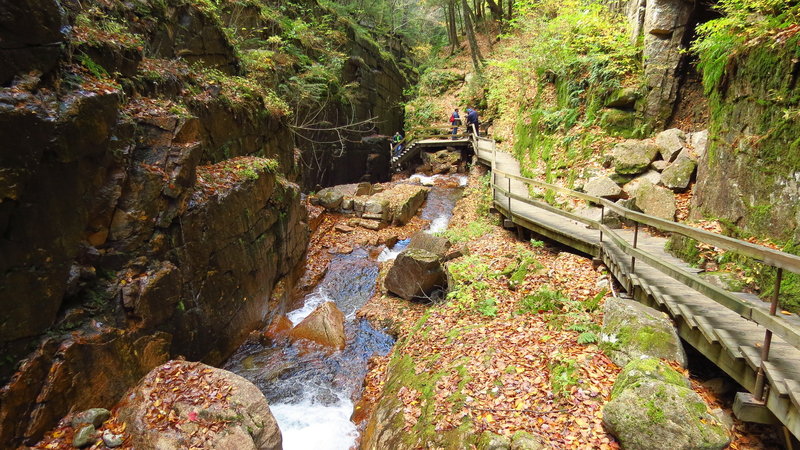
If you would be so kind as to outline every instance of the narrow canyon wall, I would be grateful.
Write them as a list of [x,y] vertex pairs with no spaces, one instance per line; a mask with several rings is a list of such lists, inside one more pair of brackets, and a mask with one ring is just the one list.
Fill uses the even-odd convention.
[[744,229],[748,233],[782,242],[800,240],[800,144],[797,134],[800,129],[800,116],[798,110],[800,66],[798,48],[799,40],[796,29],[782,36],[765,38],[758,42],[752,42],[729,57],[719,81],[711,93],[710,139],[709,148],[698,167],[698,180],[693,201],[693,216],[717,218]]
[[691,22],[695,8],[695,2],[684,0],[612,0],[607,3],[611,9],[627,17],[630,29],[632,41],[643,41],[642,62],[645,74],[644,85],[644,98],[638,108],[648,122],[656,129],[663,129],[673,116],[679,96],[683,73],[686,69],[686,56],[685,52],[688,47],[687,36],[694,26]]
[[[300,202],[301,172],[311,185],[322,181],[303,168],[288,113],[271,95],[261,95],[264,81],[246,71],[224,21],[225,13],[186,0],[114,2],[4,1],[0,0],[0,191],[0,385],[0,447],[34,443],[67,412],[98,406],[112,406],[123,392],[156,365],[177,355],[218,365],[272,314],[283,312],[285,298],[272,293],[288,289],[308,243],[306,213]],[[358,67],[342,69],[343,81],[359,83],[355,117],[380,116],[379,130],[386,133],[400,126],[402,118],[398,103],[406,79],[374,44],[351,35],[350,59]],[[381,161],[382,140],[351,144],[362,165],[347,163],[348,176],[388,176],[388,157]]]

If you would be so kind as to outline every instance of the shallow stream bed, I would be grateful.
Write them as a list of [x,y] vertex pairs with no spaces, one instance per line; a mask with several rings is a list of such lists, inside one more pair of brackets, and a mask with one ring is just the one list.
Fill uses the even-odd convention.
[[[345,315],[346,348],[338,352],[295,345],[286,340],[279,340],[268,346],[252,340],[240,347],[223,368],[245,377],[259,387],[265,395],[282,432],[284,449],[350,449],[358,442],[358,428],[350,419],[356,402],[361,396],[363,380],[367,373],[369,360],[372,356],[389,354],[395,340],[383,331],[374,329],[366,320],[356,318],[356,313],[375,293],[380,262],[391,260],[408,245],[409,240],[401,240],[393,248],[381,250],[376,259],[370,256],[379,252],[359,248],[348,254],[334,255],[325,276],[311,293],[304,298],[303,306],[286,314],[295,326],[323,303],[332,300]],[[412,178],[430,186],[445,177],[448,187],[433,185],[421,213],[421,217],[431,222],[426,232],[437,232],[446,229],[455,203],[461,195],[467,176],[459,175],[428,177],[415,174]]]

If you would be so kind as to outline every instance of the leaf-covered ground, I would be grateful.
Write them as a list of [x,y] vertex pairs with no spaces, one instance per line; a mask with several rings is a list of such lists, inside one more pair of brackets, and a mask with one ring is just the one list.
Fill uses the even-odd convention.
[[[556,448],[619,448],[618,442],[603,428],[601,411],[620,369],[607,358],[596,342],[602,320],[602,302],[609,294],[602,279],[608,279],[603,268],[593,268],[592,260],[534,242],[520,242],[513,233],[492,224],[485,212],[485,195],[472,188],[456,207],[449,234],[457,238],[479,222],[486,231],[465,241],[470,255],[454,260],[451,270],[458,282],[454,293],[442,303],[431,305],[407,302],[388,295],[381,289],[359,314],[386,325],[400,337],[391,355],[373,359],[363,398],[356,408],[356,418],[367,419],[384,394],[400,399],[405,430],[419,444],[437,446],[437,436],[466,426],[474,436],[486,431],[511,437],[517,431],[530,432]],[[767,430],[736,422],[731,449],[768,448],[775,442],[761,442]],[[713,407],[724,407],[723,403],[693,379],[694,387]],[[395,381],[398,369],[409,372],[399,388]],[[470,186],[480,184],[474,174]]]

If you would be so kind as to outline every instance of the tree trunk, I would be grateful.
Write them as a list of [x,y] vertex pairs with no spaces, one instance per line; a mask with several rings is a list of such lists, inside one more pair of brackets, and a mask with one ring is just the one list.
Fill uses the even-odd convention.
[[500,0],[499,4],[494,1],[496,0],[487,0],[487,3],[492,16],[492,19],[496,21],[500,21],[503,19],[503,15],[502,0]]
[[464,26],[470,46],[470,52],[474,68],[477,74],[480,74],[482,70],[482,62],[483,58],[480,53],[474,33],[474,29],[472,24],[471,13],[467,0],[462,0],[462,5]]
[[460,46],[460,43],[458,37],[457,29],[455,0],[448,0],[448,33],[450,37],[451,49],[450,53],[451,55],[456,51],[454,50]]
[[[514,0],[508,0],[507,16],[507,20],[510,22],[513,18],[513,6]],[[503,0],[499,0],[501,1]]]

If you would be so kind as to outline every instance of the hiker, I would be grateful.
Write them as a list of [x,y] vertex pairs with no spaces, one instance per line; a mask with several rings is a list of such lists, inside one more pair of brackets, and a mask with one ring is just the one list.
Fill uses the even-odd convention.
[[467,107],[467,117],[466,119],[467,129],[473,133],[477,136],[479,135],[479,120],[477,111]]
[[458,108],[455,108],[453,113],[451,115],[449,120],[452,127],[452,135],[453,135],[452,139],[455,141],[459,126],[462,124]]
[[403,137],[399,131],[397,131],[392,138],[393,151],[392,152],[393,157],[398,157],[401,152],[403,148]]

